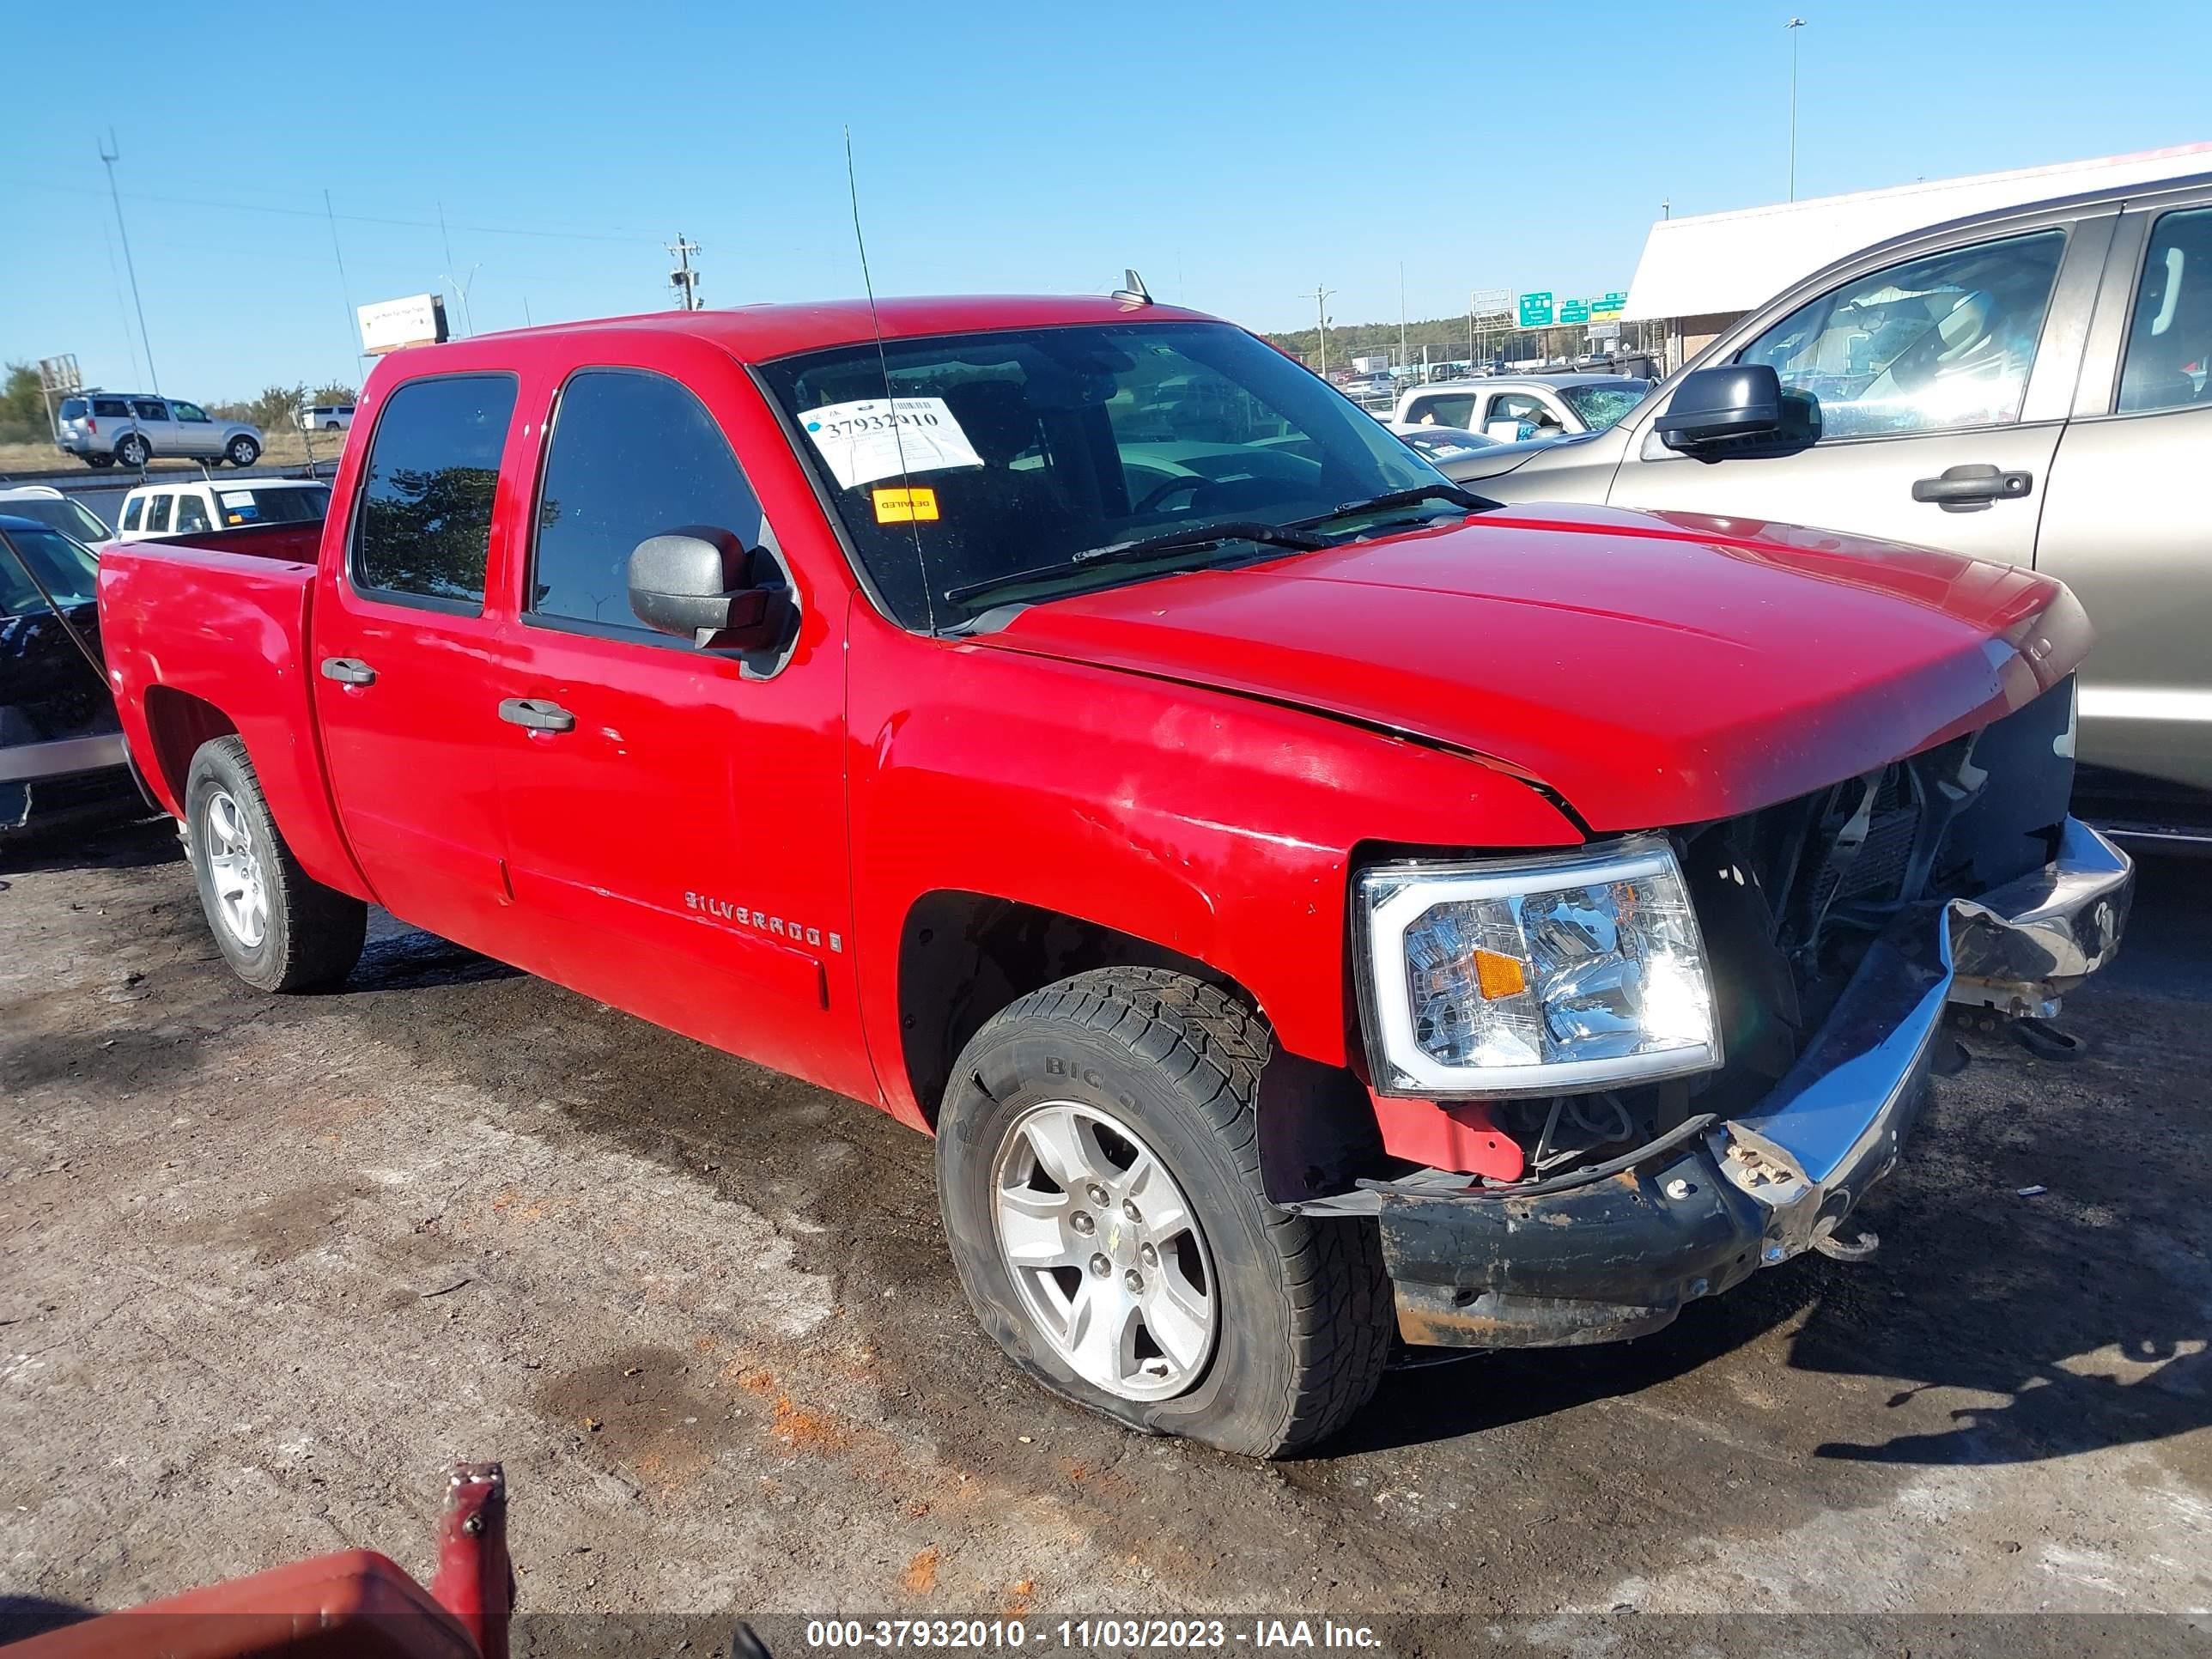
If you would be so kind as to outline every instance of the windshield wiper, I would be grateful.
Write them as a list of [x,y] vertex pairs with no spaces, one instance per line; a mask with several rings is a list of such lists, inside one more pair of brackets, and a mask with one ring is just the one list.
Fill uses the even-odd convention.
[[946,590],[945,600],[957,604],[981,593],[1043,580],[1099,565],[1136,562],[1170,552],[1202,550],[1237,540],[1304,551],[1320,550],[1328,545],[1328,541],[1297,528],[1253,521],[1235,521],[1198,526],[1079,551],[1067,560]]
[[1503,503],[1478,495],[1445,482],[1387,492],[1371,498],[1344,503],[1323,514],[1292,522],[1287,528],[1297,531],[1365,513],[1386,511],[1431,501],[1442,501],[1474,513],[1498,508]]

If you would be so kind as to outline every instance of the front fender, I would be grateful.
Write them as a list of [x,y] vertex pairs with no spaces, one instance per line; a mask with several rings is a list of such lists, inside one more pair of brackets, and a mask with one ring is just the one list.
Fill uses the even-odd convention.
[[848,680],[856,944],[872,1057],[894,1110],[916,1120],[898,1015],[901,927],[922,896],[947,888],[1006,898],[1111,928],[1204,963],[1250,990],[1288,1050],[1329,1066],[1349,1060],[1355,1016],[1345,946],[1353,852],[1364,841],[1464,849],[1559,848],[1580,842],[1575,826],[1533,789],[1470,758],[1294,708],[1116,671],[908,635],[857,615]]

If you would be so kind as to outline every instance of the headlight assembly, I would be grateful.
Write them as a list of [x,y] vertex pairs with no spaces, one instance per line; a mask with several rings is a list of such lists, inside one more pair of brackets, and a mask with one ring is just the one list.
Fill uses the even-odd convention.
[[1620,841],[1599,853],[1527,859],[1383,866],[1362,872],[1355,884],[1357,938],[1374,1082],[1385,1093],[1424,1097],[1576,1092],[1698,1072],[1722,1063],[1710,972],[1694,910],[1670,844],[1660,836]]

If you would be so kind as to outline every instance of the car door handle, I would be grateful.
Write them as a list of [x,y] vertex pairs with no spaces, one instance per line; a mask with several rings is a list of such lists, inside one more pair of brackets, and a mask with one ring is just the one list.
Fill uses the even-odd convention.
[[1911,486],[1911,497],[1915,501],[1936,503],[1948,510],[1974,510],[1996,501],[2026,498],[2032,492],[2033,475],[2025,471],[2002,470],[1989,464],[1966,464],[1949,467],[1937,477],[1916,480]]
[[499,717],[503,720],[528,729],[557,732],[569,732],[575,726],[575,718],[571,712],[545,699],[511,698],[501,701],[498,706]]
[[342,657],[332,657],[323,659],[319,665],[319,672],[324,678],[345,685],[365,686],[374,684],[376,678],[376,672],[362,659]]

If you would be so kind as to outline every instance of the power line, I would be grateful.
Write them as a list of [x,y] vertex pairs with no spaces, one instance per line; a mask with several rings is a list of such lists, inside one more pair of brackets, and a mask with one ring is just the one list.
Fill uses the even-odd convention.
[[112,127],[106,141],[98,144],[98,152],[106,170],[107,179],[137,317],[140,338],[145,352],[149,374],[155,394],[160,396],[158,373],[145,325],[133,261],[114,178],[114,164],[120,155]]
[[[137,201],[223,210],[309,218],[331,216],[345,222],[444,232],[448,228],[436,220],[422,221],[381,216],[356,215],[325,216],[308,209],[210,199],[149,191],[120,192]],[[479,234],[542,239],[629,243],[655,242],[658,239],[642,233],[559,229],[456,222],[450,227]],[[13,186],[81,195],[99,195],[95,189],[16,178],[7,181]]]

